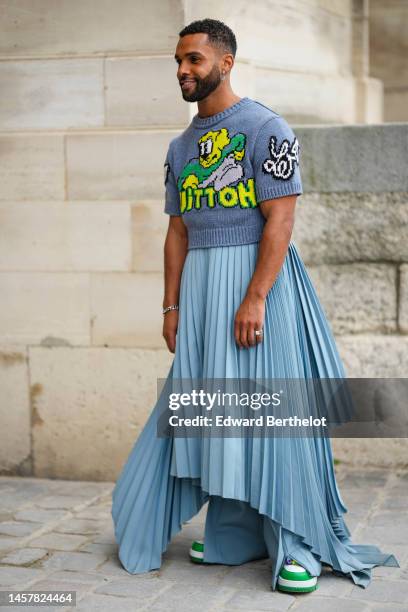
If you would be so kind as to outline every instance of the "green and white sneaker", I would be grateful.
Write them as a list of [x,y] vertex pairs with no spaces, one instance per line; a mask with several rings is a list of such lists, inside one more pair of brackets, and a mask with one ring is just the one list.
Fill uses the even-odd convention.
[[286,556],[283,566],[280,571],[277,583],[277,588],[282,591],[295,593],[310,592],[315,590],[318,588],[317,583],[317,577],[310,574],[304,567],[299,564],[290,556]]
[[190,560],[196,563],[204,563],[204,541],[202,540],[194,540],[192,543],[191,547],[189,552]]

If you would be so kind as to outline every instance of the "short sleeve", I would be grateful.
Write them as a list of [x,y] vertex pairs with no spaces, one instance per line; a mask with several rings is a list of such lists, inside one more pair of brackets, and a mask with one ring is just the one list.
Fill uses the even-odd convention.
[[269,119],[260,129],[256,139],[253,159],[256,195],[258,202],[295,194],[299,195],[303,194],[300,170],[300,146],[296,135],[283,117],[279,116]]
[[172,163],[172,159],[170,147],[169,147],[164,164],[164,174],[165,196],[165,205],[164,212],[173,216],[181,216],[180,207],[180,198],[174,173]]

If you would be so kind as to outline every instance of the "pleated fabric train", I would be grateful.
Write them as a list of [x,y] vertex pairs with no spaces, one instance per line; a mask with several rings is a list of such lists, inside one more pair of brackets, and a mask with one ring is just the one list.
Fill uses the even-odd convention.
[[295,378],[344,378],[346,374],[331,330],[310,278],[294,243],[290,242],[284,263],[266,298],[263,342],[240,350],[235,341],[233,321],[256,266],[259,243],[230,246],[189,249],[181,277],[178,326],[175,355],[163,390],[132,450],[115,485],[112,495],[112,515],[120,562],[129,573],[136,574],[160,568],[162,555],[170,541],[207,501],[220,498],[245,502],[248,520],[262,519],[266,550],[274,556],[271,586],[275,590],[279,571],[289,544],[298,556],[292,555],[313,575],[320,575],[322,562],[365,588],[372,581],[371,569],[377,565],[400,567],[394,555],[383,553],[377,546],[352,543],[343,515],[347,510],[336,484],[330,438],[324,437],[234,437],[157,437],[157,421],[160,414],[163,394],[168,393],[173,379],[248,378],[252,379]]

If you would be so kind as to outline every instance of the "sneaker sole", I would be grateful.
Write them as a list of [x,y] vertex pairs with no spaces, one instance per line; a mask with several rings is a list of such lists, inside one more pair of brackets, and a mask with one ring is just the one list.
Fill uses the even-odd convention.
[[204,553],[200,551],[198,551],[194,550],[191,546],[189,553],[190,560],[196,563],[203,563]]
[[315,577],[309,580],[298,581],[294,580],[288,580],[280,577],[278,578],[277,589],[287,592],[311,592],[318,589],[317,578]]
[[317,585],[313,586],[315,587],[305,588],[300,588],[288,587],[278,586],[278,590],[289,593],[291,592],[294,593],[305,593],[312,592],[318,589]]

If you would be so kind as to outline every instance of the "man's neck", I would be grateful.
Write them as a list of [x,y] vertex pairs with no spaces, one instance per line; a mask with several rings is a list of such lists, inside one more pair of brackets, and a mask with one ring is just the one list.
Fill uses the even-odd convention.
[[211,116],[223,111],[241,100],[241,98],[232,91],[232,88],[222,93],[215,91],[205,98],[197,103],[198,107],[198,115],[203,118]]

